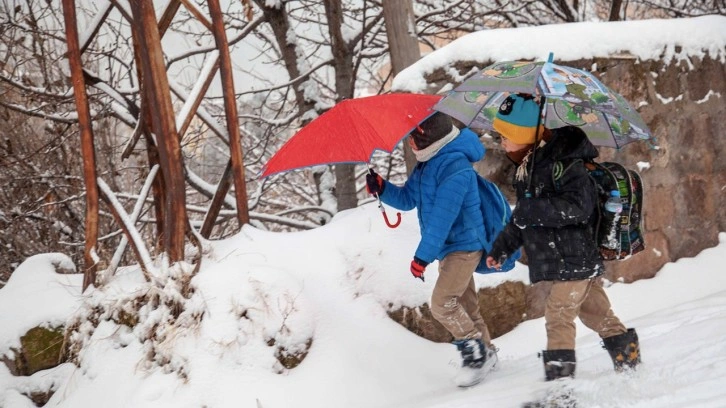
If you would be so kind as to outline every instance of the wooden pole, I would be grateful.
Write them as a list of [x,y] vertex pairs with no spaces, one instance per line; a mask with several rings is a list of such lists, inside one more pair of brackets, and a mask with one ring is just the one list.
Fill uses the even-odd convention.
[[155,109],[155,114],[151,115],[151,124],[159,149],[159,158],[165,185],[166,209],[164,216],[164,247],[171,262],[184,260],[184,249],[187,224],[188,226],[185,199],[185,186],[180,143],[176,129],[175,120],[166,70],[162,53],[159,29],[152,2],[144,0],[130,0],[133,17],[132,23],[139,34],[139,39],[143,86],[150,108]]
[[231,59],[219,0],[209,0],[208,4],[212,21],[213,32],[219,53],[221,81],[230,146],[230,158],[232,165],[232,174],[234,181],[237,210],[237,215],[240,226],[249,222],[249,208],[248,208],[244,166],[236,102]]
[[86,204],[83,290],[95,283],[98,264],[98,256],[95,251],[98,238],[99,197],[98,186],[96,180],[96,164],[94,142],[90,110],[83,72],[74,0],[62,0],[69,63],[79,124],[83,162],[83,169],[86,192]]
[[210,236],[219,213],[224,202],[224,199],[230,187],[230,181],[232,170],[232,163],[230,159],[227,164],[227,165],[211,202],[199,233],[203,237],[208,239]]
[[[138,26],[133,23],[133,16],[126,16],[131,26],[135,63],[140,92],[140,99],[138,121],[137,129],[132,137],[135,139],[132,143],[134,146],[142,135],[145,139],[145,143],[149,167],[150,169],[157,165],[161,166],[157,142],[151,134],[153,113],[151,105],[148,100],[147,92],[145,90],[143,80],[143,69],[141,65],[141,46],[140,46],[142,35],[139,31]],[[154,214],[156,220],[155,227],[155,249],[165,248],[164,234],[167,209],[166,202],[166,190],[163,171],[159,176],[155,177],[152,187]],[[122,160],[132,153],[133,145],[128,145],[126,150],[122,156]]]

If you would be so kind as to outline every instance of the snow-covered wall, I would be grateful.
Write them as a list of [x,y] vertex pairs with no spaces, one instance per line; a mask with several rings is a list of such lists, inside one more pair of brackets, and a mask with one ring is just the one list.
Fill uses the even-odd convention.
[[726,62],[726,16],[706,16],[686,19],[658,19],[616,22],[590,22],[559,24],[532,27],[486,30],[466,35],[426,56],[397,75],[392,84],[393,91],[431,93],[428,77],[440,69],[457,81],[466,76],[454,67],[464,62],[473,65],[485,66],[496,61],[527,60],[546,60],[551,51],[554,55],[556,63],[584,59],[630,56],[642,60],[658,60],[667,64],[676,61],[688,60],[694,57],[703,58],[706,54],[722,63]]

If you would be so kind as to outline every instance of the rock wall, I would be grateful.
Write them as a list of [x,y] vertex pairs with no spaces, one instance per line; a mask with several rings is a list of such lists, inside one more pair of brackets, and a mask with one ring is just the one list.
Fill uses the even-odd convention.
[[716,245],[718,232],[726,231],[726,116],[726,66],[723,61],[716,61],[707,56],[702,59],[693,59],[668,63],[657,61],[615,60],[603,61],[604,68],[600,78],[631,101],[642,101],[647,103],[638,109],[656,137],[657,151],[641,143],[634,143],[619,151],[601,151],[603,160],[616,160],[634,168],[639,162],[647,162],[651,167],[641,172],[645,186],[644,225],[648,250],[628,260],[608,265],[608,278],[629,281],[651,277],[666,263],[684,257],[696,256],[703,249]]

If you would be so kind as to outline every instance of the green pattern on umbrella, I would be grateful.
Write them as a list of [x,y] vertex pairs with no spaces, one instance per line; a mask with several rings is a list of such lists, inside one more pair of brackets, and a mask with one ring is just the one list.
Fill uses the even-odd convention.
[[502,101],[511,93],[523,93],[545,96],[544,125],[551,129],[570,125],[581,127],[595,145],[618,148],[633,141],[652,139],[652,134],[640,116],[621,95],[604,85],[590,73],[579,69],[554,64],[550,62],[525,62],[507,61],[491,65],[467,80],[450,92],[433,107],[437,110],[446,113],[473,128],[491,130],[494,117]]
[[488,92],[497,91],[503,92],[526,93],[534,94],[543,62],[533,63],[511,61],[494,64],[486,68],[466,81],[454,90],[457,91],[471,91],[478,92],[484,90]]

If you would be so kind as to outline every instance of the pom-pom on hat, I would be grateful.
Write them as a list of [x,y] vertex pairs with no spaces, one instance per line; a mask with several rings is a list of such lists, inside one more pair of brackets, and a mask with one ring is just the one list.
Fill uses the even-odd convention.
[[450,116],[437,111],[430,116],[413,129],[410,134],[418,150],[423,150],[438,140],[442,138],[451,132],[453,127],[453,123]]
[[500,106],[493,122],[493,128],[504,137],[512,142],[523,145],[534,144],[536,135],[535,129],[537,125],[540,108],[538,103],[531,97],[512,94],[508,96]]

